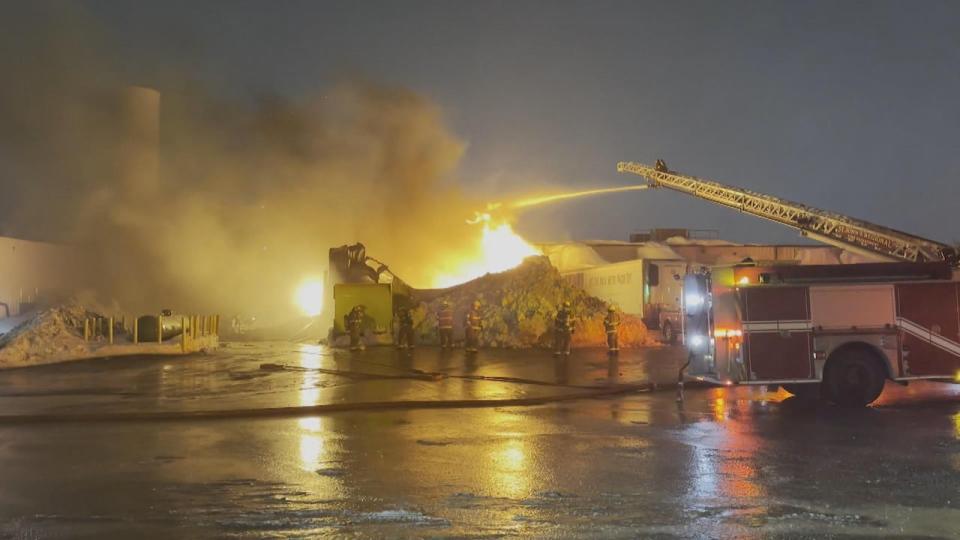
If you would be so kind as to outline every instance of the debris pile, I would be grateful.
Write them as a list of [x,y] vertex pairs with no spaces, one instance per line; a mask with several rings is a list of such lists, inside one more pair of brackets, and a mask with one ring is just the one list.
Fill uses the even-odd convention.
[[[511,348],[550,347],[553,342],[553,321],[558,308],[564,301],[570,302],[575,325],[572,343],[575,347],[605,346],[606,338],[603,322],[607,309],[607,303],[566,282],[550,263],[548,257],[528,257],[518,268],[496,274],[490,274],[450,289],[414,291],[412,313],[419,343],[436,344],[438,339],[436,314],[443,300],[449,301],[454,311],[455,325],[454,332],[455,340],[463,340],[463,322],[467,311],[475,300],[479,300],[483,327],[481,342],[483,346]],[[639,317],[621,313],[620,347],[638,347],[656,343]]]
[[67,359],[89,355],[92,344],[85,341],[83,337],[84,322],[87,317],[98,317],[74,302],[40,311],[0,337],[0,369],[52,363]]

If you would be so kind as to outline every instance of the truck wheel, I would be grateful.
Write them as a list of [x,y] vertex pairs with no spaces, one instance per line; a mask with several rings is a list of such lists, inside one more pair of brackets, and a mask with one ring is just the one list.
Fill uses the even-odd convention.
[[831,356],[825,369],[823,386],[829,400],[839,405],[846,406],[864,406],[874,401],[882,392],[885,382],[885,374],[876,355],[867,350],[858,348],[853,348],[837,352]]
[[819,399],[821,392],[821,385],[818,383],[797,383],[795,384],[785,384],[781,386],[785,391],[800,399],[807,400],[814,400]]
[[663,340],[670,345],[674,345],[676,342],[676,335],[674,331],[672,323],[668,321],[663,323],[661,333],[662,331]]

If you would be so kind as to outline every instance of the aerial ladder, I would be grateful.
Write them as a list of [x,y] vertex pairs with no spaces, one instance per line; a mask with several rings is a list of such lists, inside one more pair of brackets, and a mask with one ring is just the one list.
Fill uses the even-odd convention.
[[618,171],[636,174],[647,179],[650,187],[665,187],[719,204],[799,230],[801,235],[860,254],[887,261],[928,262],[942,261],[954,268],[960,267],[960,254],[956,248],[949,245],[858,219],[717,182],[679,173],[668,168],[663,160],[658,159],[655,166],[632,162],[620,162],[617,167]]

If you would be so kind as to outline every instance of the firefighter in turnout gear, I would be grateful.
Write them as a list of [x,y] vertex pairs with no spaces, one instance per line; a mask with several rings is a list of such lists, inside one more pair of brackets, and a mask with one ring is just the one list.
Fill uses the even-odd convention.
[[437,314],[438,328],[440,345],[443,349],[452,347],[453,342],[453,312],[451,307],[449,301],[444,300]]
[[464,325],[465,331],[465,350],[472,353],[478,351],[480,333],[482,329],[482,323],[480,311],[480,301],[475,301],[465,317],[465,321]]
[[362,304],[353,307],[349,313],[345,315],[345,325],[349,333],[350,339],[350,350],[355,351],[364,350],[362,340],[364,313],[365,308]]
[[406,350],[412,350],[414,347],[414,321],[409,309],[405,307],[399,310],[398,315],[398,326],[397,345],[399,349]]
[[564,302],[556,315],[554,325],[554,344],[555,348],[554,355],[557,356],[570,354],[571,338],[573,331],[573,320],[570,314],[570,302]]
[[619,353],[618,338],[618,329],[621,323],[619,315],[613,305],[609,305],[607,314],[604,319],[604,325],[606,333],[609,352],[611,355]]

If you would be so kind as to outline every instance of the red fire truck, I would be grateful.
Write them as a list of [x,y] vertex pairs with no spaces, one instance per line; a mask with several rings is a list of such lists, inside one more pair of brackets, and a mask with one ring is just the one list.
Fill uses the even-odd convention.
[[761,266],[749,261],[735,266],[695,269],[684,278],[684,341],[689,353],[689,376],[723,385],[742,384],[779,385],[797,396],[821,396],[840,405],[865,405],[878,398],[887,379],[903,383],[918,379],[960,382],[960,276],[957,251],[951,246],[859,220],[668,170],[661,160],[655,167],[623,162],[617,168],[647,177],[653,186],[668,187],[799,229],[804,235],[888,262],[862,264]]
[[879,263],[843,265],[766,267],[747,265],[711,269],[708,273],[690,274],[685,278],[685,342],[690,354],[690,373],[703,380],[724,384],[753,384],[782,385],[789,392],[802,395],[820,394],[839,404],[867,404],[877,399],[887,379],[903,382],[916,379],[953,380],[960,369],[960,284],[953,280],[950,267],[942,263]]

